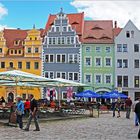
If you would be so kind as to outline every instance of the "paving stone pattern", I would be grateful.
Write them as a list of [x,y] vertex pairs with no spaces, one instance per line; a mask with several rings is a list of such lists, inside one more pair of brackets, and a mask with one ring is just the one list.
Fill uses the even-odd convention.
[[14,127],[0,126],[0,140],[137,140],[137,135],[138,127],[135,127],[134,124],[133,120],[133,116],[132,115],[130,120],[125,118],[125,114],[123,112],[121,118],[113,118],[111,113],[109,114],[104,114],[100,115],[100,118],[77,119],[75,120],[56,121],[50,122],[40,123],[41,131],[39,132],[35,132],[33,131],[34,127],[34,124],[32,124],[29,132],[24,132],[24,131]]

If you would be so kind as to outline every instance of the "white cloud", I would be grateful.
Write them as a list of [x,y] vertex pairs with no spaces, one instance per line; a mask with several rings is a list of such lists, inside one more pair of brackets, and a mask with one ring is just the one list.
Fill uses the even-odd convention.
[[121,27],[125,26],[125,25],[130,18],[139,29],[140,29],[140,7],[140,1],[96,1],[92,0],[87,1],[81,0],[76,0],[72,2],[71,1],[71,5],[75,7],[75,9],[76,7],[78,12],[84,12],[86,17],[88,17],[94,20],[116,20],[118,21],[118,25]]
[[0,19],[4,18],[3,17],[3,16],[8,15],[8,9],[4,7],[4,5],[0,3]]
[[9,29],[15,29],[17,28],[10,27],[6,25],[1,25],[0,23],[0,30],[1,32],[4,28]]

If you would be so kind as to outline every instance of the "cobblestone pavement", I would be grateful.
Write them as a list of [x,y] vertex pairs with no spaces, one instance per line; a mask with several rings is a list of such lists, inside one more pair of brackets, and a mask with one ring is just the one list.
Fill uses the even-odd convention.
[[113,118],[111,113],[109,114],[104,114],[100,115],[100,118],[94,118],[82,119],[74,120],[56,121],[50,122],[40,123],[41,130],[40,132],[36,132],[32,131],[34,128],[34,123],[31,127],[30,131],[28,132],[24,132],[24,131],[14,127],[1,126],[0,129],[0,140],[22,140],[20,139],[29,140],[137,140],[137,135],[138,127],[135,127],[133,123],[133,116],[130,120],[125,118],[125,114],[123,113],[121,117],[122,118]]

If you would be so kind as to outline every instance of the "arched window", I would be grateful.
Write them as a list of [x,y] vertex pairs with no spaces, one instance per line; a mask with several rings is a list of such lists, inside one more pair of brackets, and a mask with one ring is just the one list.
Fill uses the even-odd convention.
[[13,62],[11,62],[9,64],[11,69],[12,67],[13,69]]

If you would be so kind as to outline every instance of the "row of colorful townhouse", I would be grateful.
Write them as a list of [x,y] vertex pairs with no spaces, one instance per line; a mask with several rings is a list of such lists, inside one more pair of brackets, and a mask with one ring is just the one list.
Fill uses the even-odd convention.
[[[123,29],[118,27],[116,21],[113,26],[113,20],[84,20],[84,13],[65,14],[62,10],[57,14],[52,16],[50,13],[45,29],[39,29],[39,30],[34,27],[30,30],[12,29],[4,29],[0,34],[0,71],[4,71],[12,69],[18,69],[23,71],[32,73],[50,78],[62,78],[79,82],[85,83],[91,86],[90,88],[96,92],[101,93],[107,92],[112,90],[117,89],[132,97],[133,100],[140,95],[140,88],[139,90],[140,82],[140,68],[139,64],[140,58],[140,50],[139,46],[140,42],[140,31],[130,20]],[[37,99],[45,97],[48,90],[55,89],[52,87],[46,87],[43,91],[38,88],[26,87],[18,87],[18,91],[21,96],[26,99],[30,93],[34,94]],[[9,86],[6,87],[0,86],[1,95],[0,96],[9,97],[14,99],[15,87]],[[64,86],[61,90],[62,99],[67,99],[67,90]],[[58,94],[58,87],[55,87],[56,91],[56,99]],[[76,94],[77,88],[72,89]]]

